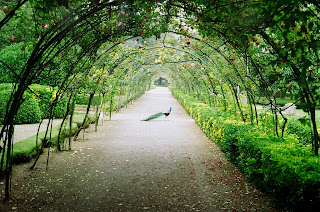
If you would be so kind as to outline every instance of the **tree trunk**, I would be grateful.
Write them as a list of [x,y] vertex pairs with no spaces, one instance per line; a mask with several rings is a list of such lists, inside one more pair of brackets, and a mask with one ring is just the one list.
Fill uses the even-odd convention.
[[77,132],[75,133],[74,140],[76,140],[79,134],[82,129],[84,130],[87,119],[89,112],[92,100],[95,94],[95,90],[94,92],[90,94],[89,99],[89,101],[87,107],[86,113],[83,121]]
[[64,123],[66,120],[66,119],[70,112],[70,104],[72,96],[72,93],[69,98],[67,103],[67,107],[66,112],[64,116],[61,124],[59,130],[59,132],[57,140],[57,150],[60,151],[61,151],[60,140],[62,130]]
[[109,112],[109,120],[111,120],[112,113],[112,109],[113,97],[113,91],[111,91],[110,98]]
[[[7,132],[5,138],[3,142],[4,147],[1,149],[0,153],[3,152],[1,159],[0,170],[0,179],[2,178],[3,174],[3,169],[5,154],[6,150],[7,138],[8,135]],[[10,126],[6,126],[6,130],[8,133],[8,127]]]
[[68,149],[70,152],[71,148],[71,144],[72,132],[72,126],[73,116],[75,108],[75,98],[76,100],[75,94],[70,95],[73,97],[71,109],[70,113],[69,128],[69,144]]
[[300,96],[300,101],[302,104],[306,103],[305,98],[305,97],[302,93]]
[[252,99],[253,99],[250,94],[248,95],[247,95],[249,103],[250,111],[250,119],[252,126],[254,124],[253,111],[252,103],[253,105]]
[[310,110],[312,124],[314,137],[314,141],[315,155],[318,156],[319,146],[319,135],[317,129],[315,115],[315,107],[311,107]]
[[246,122],[244,117],[243,112],[241,108],[237,94],[237,92],[233,85],[232,85],[230,81],[229,82],[231,85],[231,91],[233,92],[234,96],[235,99],[241,115],[243,122]]
[[255,113],[256,121],[257,126],[259,123],[257,110],[256,103],[253,97],[252,98],[252,99],[254,106]]
[[[5,142],[7,145],[6,166],[6,170],[5,179],[6,177],[5,186],[5,200],[9,200],[10,194],[10,174],[12,167],[12,156],[11,154],[13,146],[14,121],[14,117],[16,116],[17,112],[21,105],[23,101],[22,97],[25,90],[26,90],[26,86],[23,84],[19,84],[17,91],[12,95],[11,96],[9,101],[7,105],[7,110],[4,121],[3,126],[1,130],[0,137],[1,138],[3,137],[3,133],[6,133],[4,144]],[[9,107],[11,101],[11,106],[9,110]],[[5,145],[4,148],[6,148]],[[4,154],[5,150],[3,153]]]
[[272,105],[273,103],[271,103],[272,106],[272,110],[274,114],[275,120],[275,128],[276,136],[279,137],[278,128],[278,121],[277,108],[276,101],[276,97],[275,95],[274,100],[274,105]]
[[[95,125],[95,132],[97,132],[97,128],[99,119],[99,103],[97,103],[96,106],[96,110]],[[99,97],[100,99],[101,95],[99,92]]]
[[50,153],[50,149],[52,142],[51,138],[52,140],[52,135],[53,123],[53,118],[51,122],[50,133],[49,140],[47,148],[48,148],[47,155],[46,170],[48,170],[49,158]]
[[13,141],[12,143],[13,137],[14,129],[13,125],[10,125],[9,128],[8,140],[7,147],[7,151],[6,166],[5,191],[5,200],[9,200],[10,194],[10,175],[12,167],[12,158],[11,154],[12,148]]
[[30,168],[30,169],[34,169],[35,166],[44,148],[47,147],[48,143],[47,135],[49,130],[49,127],[51,123],[53,111],[54,104],[53,102],[50,108],[50,110],[49,123],[48,121],[47,127],[44,138],[43,137],[41,148],[37,153],[36,159],[35,160],[33,164]]
[[104,112],[103,107],[104,98],[106,93],[102,93],[102,96],[100,105],[99,118],[102,112],[102,122],[101,122],[103,126],[103,115],[104,117],[103,110]]
[[221,92],[223,97],[223,101],[224,111],[226,111],[227,110],[226,99],[224,91],[222,85],[220,85],[221,89]]
[[282,131],[281,136],[283,139],[284,132],[288,119],[284,116],[283,115],[281,111],[280,112],[280,113],[283,119],[284,119],[284,123],[282,127]]

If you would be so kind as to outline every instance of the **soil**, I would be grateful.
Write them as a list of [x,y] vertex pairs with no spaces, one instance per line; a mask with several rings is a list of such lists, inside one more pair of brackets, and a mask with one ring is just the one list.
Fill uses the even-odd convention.
[[[10,201],[0,203],[0,211],[127,211],[279,211],[271,202],[267,195],[255,189],[235,166],[228,162],[225,156],[213,142],[207,139],[196,124],[173,97],[167,88],[156,88],[148,92],[127,108],[112,117],[112,121],[101,122],[96,133],[92,126],[85,134],[85,140],[80,136],[78,141],[73,142],[72,151],[56,152],[50,151],[49,165],[46,171],[46,154],[42,155],[35,170],[29,170],[31,163],[15,165],[12,176],[12,188]],[[155,113],[167,111],[171,105],[173,110],[166,120],[164,116],[157,119],[145,122],[141,120]],[[2,198],[5,185],[0,185]]]

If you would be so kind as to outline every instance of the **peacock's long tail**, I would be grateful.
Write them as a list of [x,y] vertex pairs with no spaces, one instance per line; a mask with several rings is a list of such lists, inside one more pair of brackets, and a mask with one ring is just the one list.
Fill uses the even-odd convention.
[[165,113],[160,112],[158,113],[157,113],[153,115],[152,115],[147,118],[141,121],[147,121],[158,118],[159,117],[166,114],[163,114]]

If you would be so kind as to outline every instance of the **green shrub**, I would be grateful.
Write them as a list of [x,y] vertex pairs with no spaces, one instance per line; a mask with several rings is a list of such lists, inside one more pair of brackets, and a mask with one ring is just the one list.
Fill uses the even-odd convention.
[[264,182],[269,192],[273,194],[277,199],[282,200],[297,211],[316,211],[316,206],[320,204],[320,168],[318,164],[319,157],[315,157],[310,151],[309,147],[301,144],[295,139],[291,137],[292,141],[288,137],[287,141],[279,144],[271,144],[265,148],[262,166],[265,176]]
[[[88,105],[89,100],[89,96],[91,95],[88,94],[78,94],[76,98],[76,104],[84,105]],[[91,102],[91,105],[96,105],[101,103],[101,97],[98,97],[100,96],[96,94],[93,98]]]
[[[27,62],[32,51],[33,47],[26,42],[19,42],[17,43],[13,43],[10,45],[3,47],[5,48],[0,48],[0,60],[5,62],[5,64],[1,63],[0,64],[0,77],[1,75],[0,83],[2,83],[7,82],[5,83],[17,82],[21,71]],[[6,65],[10,67],[14,70],[16,74],[12,73]],[[24,51],[20,50],[24,47]]]
[[311,128],[308,126],[303,125],[297,118],[292,118],[288,120],[287,127],[288,132],[292,134],[296,134],[301,142],[305,144],[311,144],[312,142],[312,135]]
[[0,83],[0,91],[8,90],[12,91],[14,89],[14,85],[11,83]]
[[31,97],[30,97],[24,101],[21,105],[19,109],[15,118],[15,123],[18,124],[24,124],[39,123],[41,119],[40,110],[40,109],[36,101],[36,100]]
[[[38,103],[41,111],[41,117],[45,119],[50,117],[50,110],[51,104],[55,98],[56,92],[52,87],[43,85],[35,84],[33,84],[29,86],[29,87],[31,91],[28,91]],[[53,112],[53,118],[62,118],[65,113],[66,104],[66,100],[64,97],[63,99],[59,99],[59,100]]]
[[[23,96],[24,100],[17,114],[15,121],[16,124],[31,123],[37,123],[42,119],[39,116],[43,118],[49,118],[50,114],[50,104],[55,97],[55,90],[51,87],[42,85],[34,84],[28,87],[33,91],[27,90]],[[2,123],[6,113],[7,103],[14,88],[13,84],[9,83],[0,83],[0,93],[1,91],[0,98],[1,103],[0,106],[0,123]],[[66,103],[66,99],[59,99],[59,100],[53,112],[53,118],[58,118],[62,117],[65,113]],[[37,111],[40,107],[40,113]]]
[[[14,121],[15,124],[25,124],[36,123],[40,122],[41,118],[40,113],[40,109],[36,101],[29,95],[24,94],[23,98],[25,99],[21,105],[18,111]],[[1,101],[0,108],[0,123],[3,123],[6,114],[8,102],[12,93],[10,90],[3,90],[1,91],[0,92],[0,103]]]
[[39,106],[41,111],[41,117],[44,118],[49,118],[50,114],[50,106],[52,95],[53,90],[52,87],[42,85],[34,84],[32,85],[30,85],[29,88],[32,91],[28,91],[38,103]]
[[53,114],[53,118],[61,118],[65,115],[66,111],[67,99],[66,95],[65,97],[60,98],[57,103],[54,109]]
[[6,113],[7,105],[9,99],[11,94],[11,92],[6,90],[0,90],[0,123],[3,123]]

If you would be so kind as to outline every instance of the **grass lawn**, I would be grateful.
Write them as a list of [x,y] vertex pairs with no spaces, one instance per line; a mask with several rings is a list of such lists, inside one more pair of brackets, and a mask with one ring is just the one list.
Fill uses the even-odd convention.
[[[283,106],[287,103],[295,103],[297,107],[301,107],[302,105],[302,104],[299,100],[297,103],[297,100],[293,99],[294,100],[290,100],[290,97],[286,97],[282,99],[280,98],[276,98],[276,104],[279,105]],[[259,102],[263,104],[268,103],[268,100],[265,99],[265,97],[259,97]]]
[[290,100],[290,97],[285,97],[284,99],[276,98],[276,100],[277,104],[281,105],[285,105],[287,103],[294,103],[298,100],[292,99],[294,100]]
[[[297,101],[293,99],[294,100],[290,100],[290,97],[285,97],[284,99],[276,98],[276,100],[277,104],[282,105],[286,104],[287,103],[293,103]],[[266,97],[259,97],[259,102],[261,103],[265,103],[269,102],[264,98]]]
[[[283,99],[278,98],[276,99],[277,105],[285,105],[287,103],[293,103],[297,100],[290,100],[290,97],[286,97]],[[308,113],[303,111],[303,109],[296,109],[296,115],[300,117],[309,117]],[[320,127],[320,110],[316,110],[316,116],[317,126]],[[264,97],[260,97],[259,99],[260,103],[266,103],[266,99],[264,102]],[[298,104],[300,103],[301,104],[299,101]]]
[[[297,116],[304,116],[309,117],[308,113],[303,111],[302,109],[296,109],[296,112]],[[315,112],[316,116],[316,120],[318,124],[319,127],[320,121],[320,110],[316,110]]]

